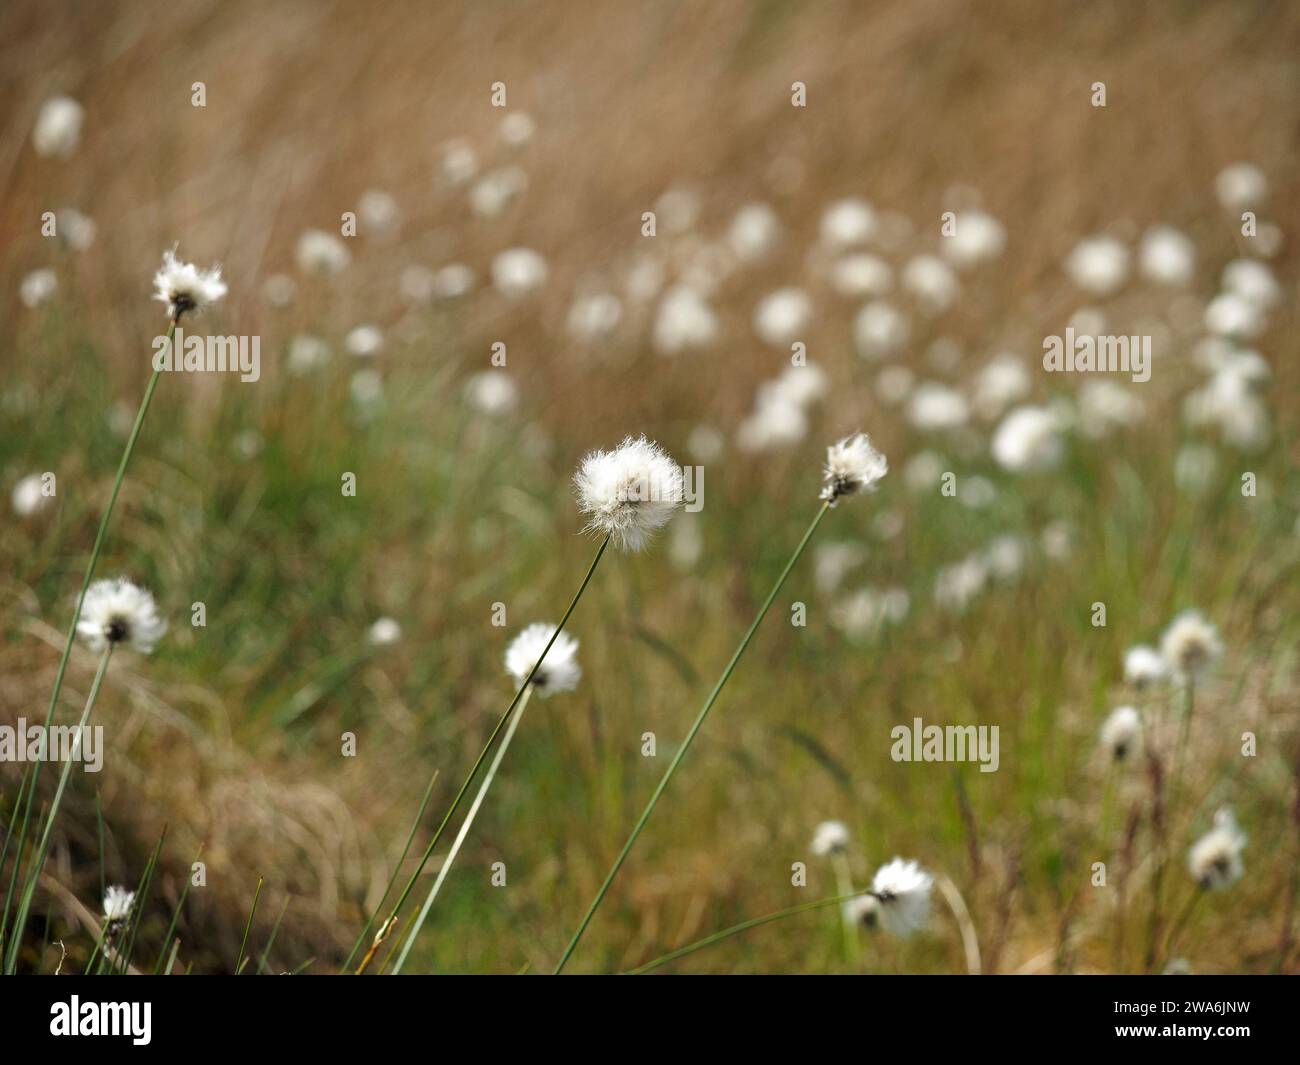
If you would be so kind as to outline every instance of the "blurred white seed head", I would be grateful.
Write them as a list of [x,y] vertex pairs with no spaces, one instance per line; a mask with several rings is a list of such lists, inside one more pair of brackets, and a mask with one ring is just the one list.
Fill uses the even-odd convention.
[[865,252],[856,252],[839,257],[830,267],[830,280],[833,288],[842,295],[852,297],[873,298],[887,295],[893,289],[893,271],[889,264],[879,256]]
[[776,213],[769,205],[759,203],[741,205],[734,216],[727,234],[727,242],[734,255],[743,262],[752,262],[764,258],[779,240],[780,226]]
[[840,498],[874,490],[878,483],[888,472],[887,458],[874,447],[866,434],[860,432],[851,435],[828,447],[824,475],[825,485],[819,497],[831,506],[835,506]]
[[396,199],[387,191],[376,189],[368,189],[362,193],[358,201],[357,212],[362,234],[387,235],[396,229],[400,221],[401,214]]
[[1021,406],[1011,411],[999,425],[992,439],[991,449],[995,461],[1003,468],[1014,473],[1032,473],[1051,469],[1059,464],[1064,455],[1064,449],[1058,416],[1046,408],[1035,406]]
[[1227,264],[1222,274],[1222,286],[1225,292],[1231,292],[1244,299],[1259,310],[1267,310],[1278,303],[1282,295],[1282,289],[1269,266],[1255,259],[1238,259]]
[[1110,236],[1089,237],[1080,242],[1067,257],[1065,264],[1066,272],[1078,287],[1097,295],[1109,295],[1119,290],[1127,278],[1129,266],[1129,252],[1121,242]]
[[67,158],[74,152],[79,142],[84,115],[84,108],[73,99],[63,96],[48,98],[41,106],[33,132],[33,145],[36,152],[43,157]]
[[1031,389],[1031,378],[1025,366],[1021,360],[1010,354],[997,355],[979,371],[976,380],[973,401],[974,408],[981,417],[989,420],[999,417],[1008,406],[1026,397]]
[[955,230],[951,236],[945,236],[940,245],[944,256],[951,264],[959,269],[964,269],[998,258],[1005,249],[1006,231],[998,220],[980,210],[957,211]]
[[928,920],[930,911],[930,893],[933,886],[933,877],[922,869],[917,862],[896,857],[877,871],[873,880],[871,893],[879,903],[879,921],[882,928],[894,935],[905,937],[924,927]]
[[75,208],[66,207],[56,211],[56,228],[60,238],[67,246],[76,251],[85,251],[93,244],[98,230],[93,220]]
[[529,248],[517,247],[499,253],[492,261],[491,272],[494,286],[509,299],[517,299],[535,292],[545,284],[549,272],[545,259],[537,252]]
[[372,357],[378,354],[383,350],[385,342],[383,332],[375,325],[367,323],[355,327],[348,333],[345,339],[345,346],[348,352],[355,357],[366,358]]
[[1188,865],[1191,875],[1200,887],[1207,890],[1224,890],[1243,876],[1244,869],[1241,854],[1247,839],[1240,830],[1230,809],[1224,807],[1216,812],[1213,827],[1189,848]]
[[290,305],[297,296],[297,284],[290,275],[282,273],[275,273],[268,276],[264,282],[261,290],[264,299],[274,307],[285,307]]
[[153,596],[147,591],[123,578],[96,581],[87,590],[76,630],[92,651],[100,652],[110,645],[129,643],[135,650],[150,654],[167,630],[167,622],[159,615]]
[[[533,675],[531,683],[543,697],[559,692],[575,690],[581,678],[581,669],[576,659],[579,642],[565,633],[559,633],[541,664]],[[523,684],[541,657],[556,630],[555,624],[533,623],[522,630],[508,646],[505,656],[505,668],[518,684]]]
[[513,380],[505,370],[493,369],[479,372],[470,377],[465,386],[465,395],[468,402],[473,408],[487,415],[498,416],[508,414],[516,408],[518,401],[518,390]]
[[477,161],[473,148],[464,140],[453,140],[444,144],[441,149],[441,171],[445,180],[451,185],[461,185],[470,180],[477,171]]
[[622,318],[622,303],[616,295],[605,292],[584,295],[576,298],[570,308],[566,322],[566,329],[571,336],[583,342],[590,342],[606,336],[616,328]]
[[385,616],[377,619],[370,627],[367,633],[367,641],[370,645],[378,647],[388,646],[395,643],[401,638],[402,632],[400,624],[393,618]]
[[655,531],[669,522],[683,501],[683,472],[663,449],[643,436],[636,438],[628,437],[613,451],[594,450],[585,457],[573,477],[580,511],[588,517],[587,532],[608,535],[615,546],[625,550],[639,551],[648,543]]
[[507,166],[487,173],[472,186],[469,196],[471,210],[475,215],[486,218],[495,217],[527,190],[528,178],[526,172],[518,166]]
[[1157,284],[1174,287],[1187,285],[1194,276],[1196,257],[1195,245],[1185,234],[1167,225],[1150,228],[1143,236],[1139,251],[1140,269],[1146,279]]
[[904,268],[902,276],[902,287],[921,303],[923,308],[931,313],[940,313],[952,305],[960,293],[960,283],[957,276],[941,257],[933,255],[919,255],[910,260]]
[[842,852],[848,847],[850,840],[850,834],[846,825],[839,821],[823,821],[816,826],[811,843],[812,852],[819,857]]
[[206,307],[222,298],[227,293],[227,285],[222,281],[220,265],[215,265],[205,270],[177,259],[174,248],[164,252],[162,265],[154,276],[155,294],[154,298],[166,304],[169,317],[177,319],[186,312],[201,313]]
[[1250,163],[1243,162],[1230,165],[1218,174],[1215,181],[1216,194],[1222,206],[1229,210],[1238,211],[1262,206],[1268,195],[1268,181],[1261,169]]
[[287,356],[287,365],[290,372],[296,375],[308,373],[324,365],[330,359],[330,350],[328,344],[319,337],[308,335],[299,335],[292,338],[289,344]]
[[500,133],[502,141],[509,147],[518,148],[527,145],[533,138],[536,132],[537,125],[534,119],[526,112],[511,111],[504,116],[500,125]]
[[476,281],[474,271],[468,265],[460,263],[452,263],[444,266],[435,273],[434,282],[434,295],[442,299],[451,299],[460,297],[470,292]]
[[1161,641],[1161,654],[1172,677],[1182,684],[1195,683],[1204,677],[1222,655],[1222,645],[1217,628],[1198,611],[1188,610],[1175,617],[1163,635]]
[[875,211],[869,203],[860,199],[850,198],[835,202],[826,209],[821,221],[821,237],[824,242],[834,247],[845,247],[863,244],[872,240],[877,231],[878,225]]
[[1126,682],[1138,689],[1143,689],[1160,682],[1166,678],[1168,671],[1164,658],[1154,648],[1144,645],[1137,645],[1127,650],[1124,660],[1124,675]]
[[762,298],[755,309],[753,323],[756,334],[766,343],[775,347],[788,347],[792,342],[801,338],[811,322],[813,311],[812,303],[806,292],[797,288],[784,288],[775,291]]
[[12,489],[11,500],[14,511],[20,517],[26,518],[36,514],[52,502],[52,497],[45,494],[43,477],[39,474],[30,474],[20,479]]
[[1138,711],[1133,706],[1121,706],[1112,711],[1104,721],[1100,734],[1102,747],[1113,760],[1119,761],[1127,758],[1136,751],[1141,741],[1142,725]]
[[860,355],[867,359],[881,359],[894,354],[907,342],[911,331],[908,318],[891,304],[883,300],[876,300],[865,305],[858,313],[854,320],[853,333],[855,345]]
[[309,229],[302,233],[297,244],[296,257],[298,268],[305,274],[323,276],[338,274],[349,265],[351,258],[350,252],[340,237],[332,233],[317,229]]
[[924,382],[913,391],[908,401],[907,414],[908,421],[916,428],[922,431],[938,431],[958,429],[966,425],[969,419],[969,406],[962,393],[947,385],[936,382]]
[[25,307],[33,309],[52,298],[58,287],[57,276],[52,269],[42,268],[30,272],[22,280],[19,291],[20,299]]
[[860,926],[869,930],[875,930],[880,924],[881,903],[874,895],[867,894],[848,900],[843,904],[843,914],[846,921],[851,924]]
[[661,299],[655,318],[652,341],[656,351],[662,355],[675,355],[685,351],[706,347],[715,341],[718,331],[718,319],[703,295],[696,288],[685,285],[676,285],[669,289]]

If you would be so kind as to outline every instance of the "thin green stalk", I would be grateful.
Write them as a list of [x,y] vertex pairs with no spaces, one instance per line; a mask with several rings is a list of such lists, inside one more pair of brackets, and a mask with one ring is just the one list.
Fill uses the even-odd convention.
[[644,828],[695,737],[786,580],[829,509],[829,503],[823,503],[781,573],[691,727],[684,741],[672,760],[580,924],[554,971],[557,975],[562,972],[640,834]]
[[[74,762],[80,752],[83,734],[108,667],[114,645],[109,642],[102,655],[69,753],[65,761],[51,806],[48,812],[34,861],[17,911],[4,971],[11,974],[15,972],[22,934],[48,851],[54,825]],[[33,768],[33,789],[35,785],[38,762]]]
[[374,921],[390,894],[406,858],[430,800],[434,784],[439,776],[440,770],[435,770],[431,777],[399,858],[393,869],[380,900],[356,940],[342,967],[343,972],[347,970],[373,927]]
[[164,823],[162,831],[138,884],[126,928],[121,938],[122,944],[118,949],[120,965],[117,970],[119,974],[124,975],[130,971],[130,963],[139,929],[142,922],[149,892],[167,834],[168,826]]
[[245,950],[253,922],[264,881],[260,876],[244,931],[234,971],[236,975],[240,973],[244,963]]
[[[171,943],[193,881],[192,865],[191,872],[185,879],[185,885],[179,898],[166,933],[163,938],[162,946],[152,974],[157,975],[161,972],[169,944]],[[203,848],[201,843],[195,858],[196,863],[201,856]]]
[[[849,914],[841,913],[841,927],[846,962],[856,965],[860,956],[860,937]],[[837,891],[842,895],[852,896],[853,892],[852,877],[847,855],[838,850],[832,856]]]
[[265,971],[270,952],[278,935],[281,924],[287,910],[291,897],[286,895],[282,908],[274,924],[267,942],[261,954],[254,975],[259,975]]
[[[11,813],[8,829],[5,834],[3,847],[0,851],[0,870],[3,870],[11,844],[15,839],[15,830],[24,801],[24,797],[29,778],[29,767],[24,767],[20,782],[20,786]],[[21,841],[15,856],[14,864],[5,898],[3,914],[0,918],[0,957],[3,957],[4,947],[7,942],[5,936],[11,904],[16,890],[17,875],[21,861]]]
[[796,906],[742,922],[661,956],[639,967],[628,971],[625,975],[641,975],[704,948],[747,930],[803,913],[833,905],[842,904],[867,893],[863,891],[845,895],[839,895]]
[[533,692],[531,685],[526,691],[510,721],[476,796],[430,891],[406,938],[393,970],[394,975],[399,973],[430,911],[439,891],[455,860],[502,762]]
[[606,535],[599,547],[582,582],[543,651],[497,723],[425,850],[416,869],[407,882],[396,904],[355,971],[356,976],[363,973],[379,948],[391,932],[396,922],[398,913],[406,901],[450,820],[455,813],[492,747],[555,641],[564,628],[586,589],[610,541],[610,537]]
[[[120,460],[108,503],[102,515],[66,636],[43,726],[47,733],[53,721],[85,598],[101,553],[109,522],[146,415],[162,371],[154,370],[147,386]],[[21,855],[26,838],[31,812],[34,806],[41,765],[39,761],[33,766],[33,778],[18,839],[18,854]],[[169,347],[179,320],[178,316],[171,319],[166,335]]]

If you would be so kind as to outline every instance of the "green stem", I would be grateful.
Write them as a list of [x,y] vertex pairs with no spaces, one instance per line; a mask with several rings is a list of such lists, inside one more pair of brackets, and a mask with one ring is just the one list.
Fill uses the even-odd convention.
[[[44,726],[47,734],[53,720],[85,598],[101,553],[108,525],[128,466],[160,376],[160,371],[155,370],[150,378],[120,460],[108,504],[101,518],[67,633],[45,719]],[[26,837],[40,773],[40,761],[33,768],[32,786],[29,791],[19,836],[19,855]],[[179,318],[172,318],[166,334],[167,344],[171,344]],[[0,924],[0,938],[3,938],[4,926]]]
[[[853,892],[852,878],[847,855],[837,850],[832,856],[837,891],[843,896],[852,896]],[[856,964],[859,959],[860,936],[858,935],[853,923],[847,914],[841,914],[841,925],[845,956],[845,960],[850,964]]]
[[70,751],[65,759],[54,797],[47,815],[36,853],[33,867],[29,874],[17,912],[5,970],[9,973],[15,972],[24,927],[49,848],[52,832],[72,768],[80,752],[84,733],[109,663],[114,645],[109,642],[102,655]]
[[356,970],[355,975],[362,974],[382,943],[391,932],[401,908],[405,903],[450,820],[455,813],[492,747],[555,641],[561,633],[586,589],[610,541],[609,534],[602,541],[583,580],[542,653],[497,723],[425,850],[416,869],[407,882],[398,900]]
[[558,975],[564,968],[650,817],[712,707],[720,694],[784,583],[829,509],[829,504],[823,503],[804,534],[691,727],[684,741],[671,762],[577,929],[553,973]]
[[393,970],[394,975],[400,973],[404,963],[459,852],[501,764],[533,691],[531,685],[520,701],[517,709],[511,719],[473,802],[431,889],[421,909],[406,938]]
[[850,893],[806,903],[757,918],[751,919],[718,932],[673,951],[630,971],[625,975],[640,975],[744,931],[806,912],[849,901],[867,892]]

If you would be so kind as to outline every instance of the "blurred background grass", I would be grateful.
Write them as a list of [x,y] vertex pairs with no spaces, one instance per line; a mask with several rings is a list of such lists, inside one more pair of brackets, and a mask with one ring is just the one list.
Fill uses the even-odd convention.
[[[1120,333],[1163,322],[1144,420],[1100,440],[1077,439],[1054,476],[1010,479],[987,458],[987,427],[935,440],[887,405],[851,339],[856,302],[829,291],[813,251],[826,205],[856,195],[914,225],[881,253],[894,264],[939,246],[939,213],[979,205],[1005,224],[1008,248],[996,263],[962,275],[963,296],[944,316],[915,316],[901,365],[966,390],[995,351],[1021,353],[1041,401],[1079,386],[1038,372],[1041,341],[1087,304],[1060,266],[1078,239],[1103,229],[1131,243],[1149,224],[1176,224],[1197,243],[1196,301],[1210,299],[1223,264],[1250,251],[1213,189],[1224,166],[1249,159],[1270,178],[1269,224],[1295,232],[1300,18],[1271,4],[486,4],[16,3],[0,11],[0,262],[4,375],[0,468],[9,486],[33,471],[58,474],[56,503],[0,530],[1,714],[35,718],[52,686],[63,626],[120,455],[122,410],[135,411],[162,316],[148,285],[163,247],[224,266],[231,295],[194,329],[262,336],[262,380],[165,376],[120,499],[99,574],[128,574],[154,590],[174,627],[152,659],[116,658],[96,712],[111,745],[103,774],[75,776],[50,871],[94,910],[99,881],[95,791],[104,806],[107,879],[133,883],[165,823],[164,869],[141,938],[154,951],[200,843],[209,886],[191,893],[181,928],[181,965],[230,971],[257,876],[267,877],[254,944],[288,903],[271,966],[334,969],[381,890],[431,772],[439,770],[424,840],[511,694],[500,656],[520,626],[558,617],[589,559],[567,480],[584,451],[644,430],[686,463],[698,425],[733,433],[789,355],[756,339],[749,322],[759,297],[785,284],[809,288],[817,311],[804,339],[834,385],[800,444],[757,456],[729,446],[707,462],[698,561],[667,538],[642,556],[609,558],[571,623],[586,676],[578,692],[534,705],[413,957],[420,970],[511,972],[552,966],[715,675],[813,512],[824,444],[856,427],[871,431],[895,470],[877,496],[836,510],[820,538],[867,549],[845,586],[902,586],[911,596],[907,619],[865,636],[832,626],[836,594],[815,588],[811,555],[796,572],[585,940],[575,968],[606,970],[637,963],[723,925],[836,890],[807,847],[815,823],[833,816],[850,825],[858,880],[897,852],[953,877],[967,897],[990,969],[1134,969],[1142,952],[1115,953],[1113,896],[1086,887],[1094,859],[1123,868],[1124,817],[1095,839],[1106,773],[1094,750],[1099,721],[1120,700],[1124,648],[1153,640],[1176,610],[1197,605],[1219,625],[1226,644],[1170,831],[1181,891],[1183,852],[1219,803],[1232,802],[1249,837],[1247,879],[1202,909],[1184,947],[1197,971],[1295,970],[1297,518],[1294,250],[1286,243],[1271,264],[1285,292],[1256,346],[1271,367],[1272,442],[1245,458],[1225,447],[1203,493],[1175,484],[1175,456],[1191,437],[1178,405],[1196,379],[1187,304],[1135,284],[1101,304]],[[584,342],[565,329],[574,292],[621,288],[646,256],[670,278],[687,273],[749,200],[770,203],[781,219],[781,244],[763,263],[722,276],[711,296],[721,335],[705,352],[664,359],[649,344],[654,307],[629,300],[613,335]],[[756,932],[678,964],[679,970],[824,972],[846,969],[836,915],[822,912]],[[1001,769],[892,763],[888,731],[913,719],[1001,725]],[[361,227],[347,271],[324,281],[299,276],[293,250],[305,228],[328,229],[371,188],[392,194],[402,218],[390,233]],[[1011,532],[1034,544],[1024,571],[955,613],[934,606],[935,573]],[[517,165],[528,188],[494,217],[477,216],[441,167],[451,140],[470,144],[482,173]],[[925,937],[866,945],[870,971],[958,971],[964,966],[957,932],[942,912]],[[981,508],[906,487],[901,472],[924,449],[997,488]],[[79,148],[68,161],[38,157],[30,133],[43,99],[69,94],[87,109]],[[498,251],[523,244],[544,254],[550,273],[540,294],[512,302],[483,282]],[[462,300],[411,302],[400,289],[404,268],[467,263],[481,284]],[[466,403],[465,384],[504,340],[519,407],[492,417]],[[345,334],[363,322],[384,330],[379,399],[359,403]],[[63,937],[73,958],[90,951],[53,897],[42,911],[26,966],[52,972]],[[640,219],[669,190],[688,190],[700,217],[683,231],[641,238]],[[70,206],[93,218],[97,239],[80,252],[39,236],[40,213]],[[491,82],[537,124],[526,146],[503,145]],[[333,358],[311,374],[290,374],[285,353],[300,334],[324,338]],[[17,299],[26,273],[54,268],[59,292],[36,309]],[[401,622],[398,644],[368,652],[365,631],[382,614]],[[83,697],[94,663],[74,655],[63,714]],[[1119,808],[1143,811],[1141,770],[1127,773]],[[276,274],[298,278],[287,306],[265,298]],[[1068,559],[1038,548],[1045,530],[1070,534]],[[1260,734],[1260,756],[1240,758],[1242,730]],[[810,862],[809,887],[790,887],[791,862]],[[1258,474],[1259,496],[1241,497],[1240,471]],[[790,107],[791,82],[807,82],[808,107]],[[507,863],[508,888],[489,885],[489,864]],[[207,604],[207,628],[186,624],[193,601]],[[808,604],[807,627],[788,625],[792,602]],[[19,772],[0,766],[7,811]],[[357,733],[358,757],[340,757],[342,732]],[[1107,107],[1089,106],[1092,82],[1107,83]],[[644,731],[657,733],[659,757],[640,756]],[[357,498],[340,496],[342,472],[357,474]],[[1089,625],[1093,602],[1107,603],[1107,627]],[[207,107],[190,106],[193,82],[206,83]]]

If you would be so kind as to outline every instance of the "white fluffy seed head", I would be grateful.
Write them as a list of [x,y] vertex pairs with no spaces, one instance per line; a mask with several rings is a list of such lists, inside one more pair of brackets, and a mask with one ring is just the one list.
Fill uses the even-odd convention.
[[1212,829],[1194,843],[1188,853],[1188,865],[1191,875],[1204,890],[1225,890],[1243,875],[1244,869],[1241,854],[1247,839],[1240,830],[1230,809],[1225,807],[1216,812]]
[[1101,744],[1111,758],[1117,761],[1123,760],[1132,755],[1140,743],[1142,732],[1141,720],[1138,711],[1133,706],[1122,706],[1117,708],[1106,718],[1101,730]]
[[1011,411],[1000,424],[994,435],[991,446],[993,456],[999,465],[1012,473],[1031,473],[1050,469],[1059,464],[1065,453],[1057,415],[1046,408],[1034,406],[1021,406]]
[[156,299],[166,304],[168,316],[177,321],[182,314],[191,311],[198,314],[209,305],[221,299],[227,293],[227,285],[222,281],[220,265],[215,265],[203,271],[193,264],[178,260],[174,247],[164,252],[162,265],[154,277]]
[[128,643],[139,652],[150,653],[167,630],[167,622],[159,615],[153,596],[147,591],[123,578],[96,581],[87,590],[76,630],[86,641],[91,650],[98,652],[110,645]]
[[874,447],[866,434],[859,432],[844,438],[828,448],[824,475],[825,485],[819,497],[833,507],[841,497],[872,491],[889,470],[886,457]]
[[302,233],[297,244],[296,259],[299,268],[303,273],[320,276],[337,274],[347,267],[351,257],[347,247],[341,238],[332,233],[317,229],[309,229]]
[[1198,610],[1188,610],[1177,616],[1162,635],[1161,653],[1170,674],[1181,684],[1195,683],[1205,675],[1221,655],[1222,645],[1216,628]]
[[367,642],[371,645],[377,647],[389,646],[395,643],[401,638],[402,632],[400,624],[393,618],[385,616],[377,619],[370,627],[367,633]]
[[643,435],[638,438],[628,437],[613,451],[594,450],[585,457],[573,477],[580,511],[588,517],[587,531],[597,535],[606,534],[621,549],[639,551],[648,543],[655,530],[667,524],[683,501],[683,472],[663,449]]
[[868,929],[876,929],[880,923],[881,902],[873,895],[866,894],[846,901],[843,905],[843,914],[848,923],[859,925]]
[[917,862],[896,857],[878,870],[873,880],[871,893],[879,903],[879,923],[887,932],[904,938],[922,928],[927,922],[930,911],[930,893],[934,883],[933,877],[922,869]]
[[848,828],[841,821],[824,821],[816,826],[811,844],[811,849],[815,855],[820,856],[843,852],[847,847],[850,841],[850,834]]
[[[575,658],[579,642],[565,633],[559,633],[541,664],[533,675],[531,685],[544,697],[559,692],[575,690],[581,678],[581,670]],[[505,656],[505,668],[518,684],[523,684],[542,655],[556,630],[555,624],[533,623],[520,632],[507,649]]]
[[1153,647],[1138,645],[1128,650],[1124,659],[1124,674],[1126,682],[1137,688],[1142,689],[1159,682],[1167,677],[1168,671],[1164,658]]
[[85,111],[79,103],[69,97],[57,96],[48,99],[42,104],[33,132],[33,145],[37,153],[44,157],[66,158],[74,152],[78,144]]
[[103,915],[111,923],[123,921],[129,914],[136,894],[119,885],[110,885],[106,890],[103,900]]

